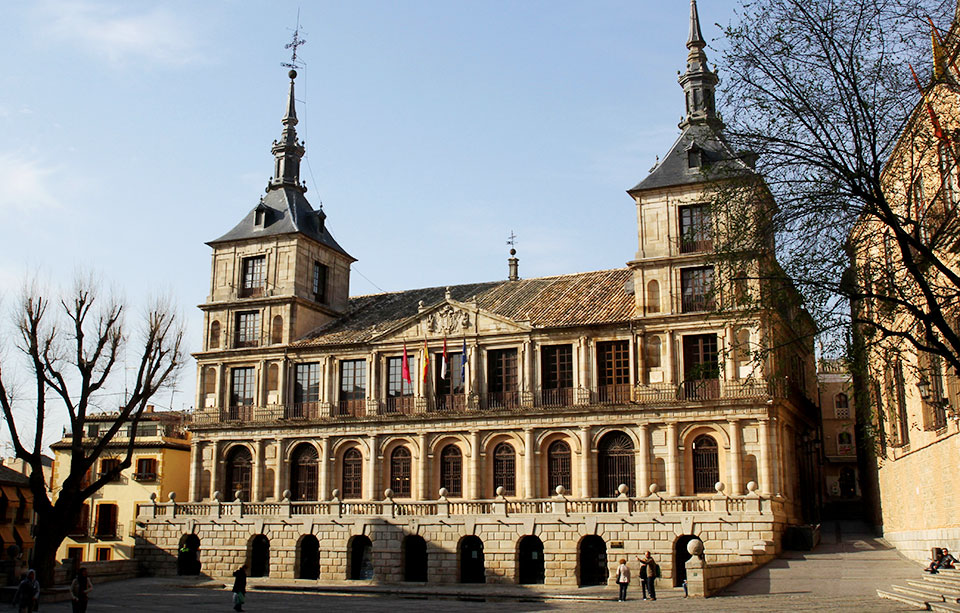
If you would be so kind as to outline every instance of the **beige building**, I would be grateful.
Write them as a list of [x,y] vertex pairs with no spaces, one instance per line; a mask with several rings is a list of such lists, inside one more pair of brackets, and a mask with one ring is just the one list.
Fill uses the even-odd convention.
[[[713,99],[717,77],[708,67],[696,7],[692,2],[687,71],[680,78],[688,104],[680,138],[650,175],[629,191],[638,221],[636,255],[625,268],[521,280],[513,257],[509,280],[349,297],[350,256],[327,232],[325,213],[311,209],[298,175],[303,148],[296,138],[293,79],[268,191],[235,229],[209,243],[213,250],[210,293],[203,306],[206,332],[197,358],[199,383],[191,452],[189,502],[147,507],[138,555],[158,572],[173,572],[179,548],[198,549],[203,572],[223,576],[247,561],[253,576],[342,580],[541,583],[587,585],[607,583],[618,556],[652,550],[676,586],[684,579],[689,542],[702,539],[713,588],[763,563],[779,549],[782,532],[814,512],[805,505],[817,483],[798,469],[803,437],[816,432],[816,380],[809,318],[792,303],[747,308],[744,291],[763,299],[765,287],[732,285],[713,263],[712,185],[703,169],[715,165],[746,176],[754,171],[727,147]],[[749,269],[772,263],[771,256],[741,262]]]
[[856,416],[852,378],[844,362],[823,360],[819,363],[818,380],[822,430],[822,447],[824,460],[822,469],[824,490],[824,511],[827,516],[836,519],[851,519],[861,517],[861,496],[858,472],[856,429]]
[[[148,406],[138,427],[130,468],[123,471],[118,479],[105,485],[86,502],[76,524],[58,550],[58,559],[70,558],[79,561],[133,559],[138,507],[155,499],[168,501],[170,494],[184,499],[188,493],[190,435],[186,430],[185,416],[178,412],[154,412],[152,406]],[[97,463],[96,473],[105,473],[125,457],[130,432],[127,426],[120,429]],[[56,455],[53,470],[54,498],[69,473],[70,459],[70,442],[67,438],[50,446]],[[88,416],[85,442],[92,446],[101,433],[111,427],[117,418],[117,414],[105,413]],[[92,469],[86,478],[88,482],[97,476]]]
[[[957,411],[960,406],[960,382],[955,371],[941,357],[918,350],[894,334],[921,325],[904,309],[891,309],[875,299],[864,299],[854,306],[854,314],[878,323],[858,326],[858,342],[863,354],[855,382],[864,398],[869,398],[871,409],[863,421],[875,435],[871,448],[875,451],[879,496],[879,509],[884,537],[906,555],[920,562],[929,559],[932,547],[960,548],[960,475],[953,469],[960,454],[960,424]],[[915,223],[911,236],[950,268],[956,270],[957,208],[960,204],[960,169],[957,165],[956,133],[960,125],[958,101],[960,78],[956,70],[958,51],[958,28],[956,17],[943,49],[933,49],[937,77],[912,114],[883,173],[889,201],[908,226]],[[898,298],[906,304],[923,304],[922,290],[914,279],[907,278],[901,250],[891,232],[873,220],[863,220],[851,235],[855,269],[866,294],[881,294],[894,287]],[[944,292],[938,300],[944,307],[944,317],[954,333],[959,329],[955,301],[956,286],[933,266],[922,264],[926,283],[935,292]],[[935,342],[940,333],[932,328],[926,342]],[[878,331],[880,326],[894,333],[885,335]],[[917,254],[916,246],[909,246],[910,253]]]

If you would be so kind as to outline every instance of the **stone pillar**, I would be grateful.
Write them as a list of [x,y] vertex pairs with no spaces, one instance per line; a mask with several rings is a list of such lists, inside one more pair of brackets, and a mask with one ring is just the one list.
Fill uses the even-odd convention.
[[646,496],[649,492],[649,486],[651,481],[649,460],[650,454],[650,441],[649,428],[648,424],[644,423],[639,425],[638,431],[639,437],[639,444],[637,453],[638,459],[637,466],[638,472],[636,480],[637,486],[637,491],[630,494],[633,496]]
[[330,438],[327,436],[323,436],[320,441],[319,487],[319,500],[328,500],[331,496],[332,488],[330,484]]
[[666,354],[665,356],[666,362],[664,370],[666,382],[672,384],[677,383],[677,378],[675,370],[675,359],[674,354],[675,336],[674,332],[671,330],[667,332],[666,339]]
[[[636,347],[637,343],[637,339],[636,335],[631,333],[630,339],[628,345],[628,360],[629,366],[628,373],[629,383],[632,389],[637,385],[637,352]],[[632,491],[630,495],[634,495]]]
[[531,428],[525,428],[524,433],[525,455],[524,459],[525,468],[524,495],[528,498],[537,498],[537,493],[536,464],[535,459],[536,455],[535,446],[535,431]]
[[531,341],[525,341],[522,346],[523,358],[523,370],[522,377],[523,379],[521,389],[528,392],[534,392],[533,371],[533,346]]
[[202,454],[203,448],[198,444],[193,444],[191,448],[189,482],[189,500],[193,502],[200,502],[200,486],[199,479],[201,472]]
[[581,447],[580,462],[581,475],[580,480],[580,492],[577,493],[578,497],[585,498],[589,498],[592,494],[591,480],[592,470],[591,431],[591,426],[582,426],[580,429]]
[[280,406],[285,406],[289,397],[287,387],[289,363],[285,359],[278,362],[278,379],[277,402]]
[[259,368],[258,387],[256,391],[256,397],[255,406],[264,407],[268,405],[268,370],[269,372],[268,363],[264,360],[259,361]]
[[289,488],[290,481],[289,476],[289,463],[286,459],[286,452],[289,441],[285,439],[277,439],[276,444],[276,452],[274,462],[274,469],[273,496],[274,500],[279,501],[283,498],[282,494],[284,490]]
[[430,453],[427,447],[427,434],[424,432],[420,432],[419,437],[418,485],[419,500],[429,500],[433,497],[431,492],[429,474]]
[[579,366],[579,386],[587,390],[591,388],[589,368],[589,350],[587,337],[581,336],[579,339],[579,357],[580,361]]
[[378,366],[379,358],[378,353],[374,351],[369,355],[367,397],[367,399],[372,400],[378,398],[377,385],[379,379]]
[[734,330],[732,325],[727,325],[724,331],[724,379],[728,382],[737,379],[735,357],[733,349],[734,345]]
[[265,462],[265,441],[262,439],[255,441],[255,447],[254,468],[252,478],[252,491],[250,497],[250,502],[259,502],[263,501],[263,489]]
[[729,494],[735,496],[744,494],[744,485],[742,481],[742,467],[741,469],[742,449],[740,421],[737,419],[731,419],[728,421],[730,433],[729,468]]
[[481,442],[480,431],[471,431],[471,452],[469,478],[470,478],[470,498],[475,499],[480,499],[483,495],[482,483],[481,456],[481,452],[480,448]]
[[702,557],[703,551],[703,547],[702,542],[698,539],[694,539],[688,543],[687,551],[692,555],[685,565],[687,589],[689,597],[708,597],[705,573],[706,565]]
[[773,472],[773,463],[775,452],[771,446],[770,433],[770,419],[760,419],[759,424],[760,454],[760,475],[759,492],[766,496],[770,496],[773,492],[774,481]]
[[[210,491],[211,499],[219,486],[219,479],[218,475],[220,467],[220,447],[221,449],[220,441],[213,441],[212,446],[212,454],[210,472]],[[224,501],[232,500],[232,494],[228,496],[226,492],[222,492]]]
[[379,499],[377,477],[377,465],[379,461],[378,457],[379,453],[376,434],[370,434],[368,438],[369,449],[366,480],[364,480],[366,484],[364,497],[368,500],[375,500]]
[[667,480],[667,496],[681,496],[680,479],[679,453],[677,435],[677,426],[676,422],[671,422],[667,424],[666,432],[668,457],[666,466]]
[[470,380],[470,393],[480,394],[481,390],[481,380],[479,370],[480,358],[479,354],[480,350],[478,346],[475,345],[470,348],[470,359],[468,376]]

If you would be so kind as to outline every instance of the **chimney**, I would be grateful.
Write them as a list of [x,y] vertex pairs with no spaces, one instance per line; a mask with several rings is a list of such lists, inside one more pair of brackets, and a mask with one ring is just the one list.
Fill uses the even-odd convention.
[[511,256],[508,260],[509,270],[509,274],[508,281],[516,281],[519,279],[518,274],[518,264],[519,260],[515,257],[516,253],[515,249],[511,248],[510,253]]

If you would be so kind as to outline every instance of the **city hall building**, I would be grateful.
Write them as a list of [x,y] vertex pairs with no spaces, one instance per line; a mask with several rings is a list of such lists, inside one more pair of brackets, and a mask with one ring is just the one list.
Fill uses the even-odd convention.
[[[735,279],[714,263],[713,185],[706,169],[725,168],[730,176],[753,176],[751,165],[727,146],[713,101],[717,75],[708,67],[696,6],[692,1],[686,72],[680,78],[687,105],[678,140],[646,178],[628,191],[637,212],[637,245],[623,245],[624,253],[637,252],[624,268],[520,280],[514,256],[505,280],[350,297],[351,254],[327,230],[325,213],[310,206],[299,173],[304,148],[297,138],[293,71],[269,188],[235,227],[213,242],[210,293],[202,307],[205,327],[192,429],[189,500],[157,500],[143,509],[137,555],[157,573],[195,572],[224,577],[246,562],[253,576],[302,579],[593,585],[612,582],[617,558],[652,551],[676,586],[683,580],[690,540],[702,540],[711,585],[718,586],[762,564],[778,551],[786,527],[809,520],[809,493],[818,488],[812,462],[817,413],[811,321],[797,303],[767,302],[765,288],[748,272]],[[774,265],[772,252],[743,256],[741,272]]]

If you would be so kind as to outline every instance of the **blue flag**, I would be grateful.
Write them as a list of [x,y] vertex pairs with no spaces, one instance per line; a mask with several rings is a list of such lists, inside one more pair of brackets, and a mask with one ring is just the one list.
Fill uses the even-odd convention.
[[465,385],[466,377],[467,354],[467,350],[466,343],[464,337],[462,347],[461,370],[461,384]]

